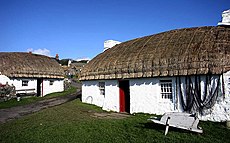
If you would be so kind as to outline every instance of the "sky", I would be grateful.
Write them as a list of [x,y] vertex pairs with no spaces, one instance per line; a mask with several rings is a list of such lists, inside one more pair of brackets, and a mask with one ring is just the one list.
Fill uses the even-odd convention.
[[105,40],[115,40],[123,42],[133,39],[166,31],[176,29],[205,26],[216,26],[221,19],[221,13],[225,10],[230,9],[230,0],[0,0],[0,52],[32,52],[54,57],[58,53],[61,60],[67,58],[76,59],[91,59],[103,51],[104,43]]

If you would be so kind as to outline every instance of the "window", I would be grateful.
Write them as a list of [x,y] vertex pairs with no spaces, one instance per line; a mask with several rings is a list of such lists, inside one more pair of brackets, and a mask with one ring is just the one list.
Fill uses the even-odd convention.
[[28,86],[28,82],[30,81],[26,80],[22,80],[22,86]]
[[161,95],[162,99],[171,99],[172,101],[172,80],[160,80],[161,91]]
[[99,85],[100,95],[105,95],[105,82],[99,82]]
[[49,83],[49,85],[53,85],[54,84],[54,80],[50,80]]

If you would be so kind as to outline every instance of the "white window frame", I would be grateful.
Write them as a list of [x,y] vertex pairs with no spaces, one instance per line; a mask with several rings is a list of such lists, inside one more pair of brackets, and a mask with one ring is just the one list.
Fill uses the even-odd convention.
[[99,82],[98,85],[100,93],[100,95],[106,96],[105,95],[105,82]]
[[160,93],[162,101],[163,100],[171,100],[172,102],[173,98],[173,90],[172,79],[165,79],[163,80],[164,79],[160,80],[160,83],[161,93]]
[[22,86],[28,86],[29,81],[27,80],[22,80]]

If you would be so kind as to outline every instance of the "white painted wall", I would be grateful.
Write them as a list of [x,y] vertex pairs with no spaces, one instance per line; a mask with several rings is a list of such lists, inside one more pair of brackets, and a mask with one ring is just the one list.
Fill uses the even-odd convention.
[[[131,79],[130,82],[130,112],[133,113],[143,112],[144,113],[158,114],[162,114],[166,112],[174,111],[174,106],[173,101],[172,101],[168,99],[162,99],[161,96],[161,88],[159,83],[160,79],[169,79],[167,78],[145,78],[141,79]],[[173,80],[175,79],[169,78]],[[175,84],[171,85],[174,86],[174,85]]]
[[6,76],[5,75],[1,75],[1,71],[0,73],[0,84],[6,85],[4,84],[8,83],[10,86],[12,84],[11,80]]
[[[130,79],[130,113],[136,113],[140,112],[156,114],[162,114],[166,112],[173,111],[174,111],[175,106],[171,100],[165,99],[161,99],[160,91],[161,89],[159,83],[160,79],[154,78],[146,78],[144,79]],[[120,108],[119,97],[119,92],[118,81],[116,80],[105,80],[105,97],[101,95],[99,89],[98,85],[99,81],[94,80],[92,81],[83,81],[82,90],[82,101],[86,103],[93,104],[101,107],[105,110],[109,110],[119,112]]]
[[[179,94],[178,86],[176,83],[176,78],[174,77],[169,78],[166,77],[162,78],[151,78],[131,79],[129,80],[130,86],[130,113],[139,113],[162,114],[166,112],[183,112],[181,104],[181,100]],[[93,80],[95,81],[83,81],[82,92],[82,102],[93,104],[101,107],[105,110],[109,110],[119,112],[119,89],[117,80],[105,80],[105,97],[101,95],[99,89],[98,85],[99,81]],[[211,110],[209,110],[208,114],[204,115],[198,117],[202,120],[219,121],[217,122],[223,121],[230,120],[230,72],[224,74],[225,96],[219,95],[217,102]],[[161,88],[159,82],[164,79],[171,79],[173,88],[173,100],[166,99],[162,99],[160,93]],[[201,76],[201,89],[203,92],[205,81],[205,76]],[[185,84],[184,77],[183,76],[181,79],[181,83],[182,91]],[[212,77],[212,83],[217,82],[217,76]],[[192,81],[194,81],[195,77],[192,77]]]
[[97,106],[102,107],[104,99],[104,96],[101,96],[100,93],[98,85],[98,81],[84,81],[82,84],[82,101],[86,103],[97,105]]
[[[33,79],[21,78],[17,78],[15,79],[11,79],[12,83],[15,87],[16,90],[27,89],[35,89],[35,91],[28,91],[31,92],[37,92],[37,79]],[[22,86],[22,82],[23,80],[27,80],[28,82],[28,86]],[[16,93],[25,93],[22,91],[18,92]]]
[[[43,79],[43,96],[44,96],[50,93],[56,92],[60,92],[64,91],[64,80],[60,79]],[[37,92],[37,79],[33,78],[35,79],[29,78],[14,78],[14,79],[12,78],[11,80],[13,85],[14,85],[16,90],[27,89],[35,89],[35,91],[29,91],[32,92]],[[28,86],[22,86],[22,81],[24,80],[28,80]],[[50,85],[50,80],[53,80],[54,81],[53,85]],[[20,93],[25,92],[23,91],[19,92],[17,93]],[[41,90],[42,92],[42,89]]]
[[[224,89],[225,95],[220,95],[216,103],[213,108],[209,110],[207,110],[211,112],[211,113],[205,116],[201,116],[200,114],[199,118],[202,120],[207,120],[220,122],[230,120],[230,71],[228,72],[223,74],[224,76]],[[221,82],[222,84],[222,81]]]
[[[43,79],[43,96],[44,96],[51,93],[56,92],[60,92],[64,91],[64,80],[60,79],[59,80],[57,79]],[[50,86],[50,80],[53,80],[54,81],[52,86],[51,84]]]
[[95,81],[83,81],[82,90],[82,102],[96,105],[103,108],[103,110],[120,112],[119,111],[119,89],[117,85],[118,84],[116,80],[106,80],[105,83],[105,96],[101,95],[100,96],[99,83],[104,81],[99,81],[93,80]]
[[119,112],[120,108],[119,101],[119,92],[118,81],[114,80],[109,80],[105,82],[105,98],[103,104],[103,110],[104,110],[111,111],[109,110]]

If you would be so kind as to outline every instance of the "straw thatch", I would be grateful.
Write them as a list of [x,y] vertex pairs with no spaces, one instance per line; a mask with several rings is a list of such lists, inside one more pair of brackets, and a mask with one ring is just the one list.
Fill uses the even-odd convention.
[[142,77],[170,76],[187,75],[208,74],[206,73],[219,74],[230,70],[230,28],[224,27],[213,27],[205,27],[189,28],[169,31],[124,42],[100,54],[90,61],[82,70],[80,80],[109,79],[141,78]]
[[0,73],[9,77],[17,77],[36,78],[63,78],[64,73],[61,67],[56,60],[46,56],[29,53],[11,52],[13,53],[7,52],[0,52]]

